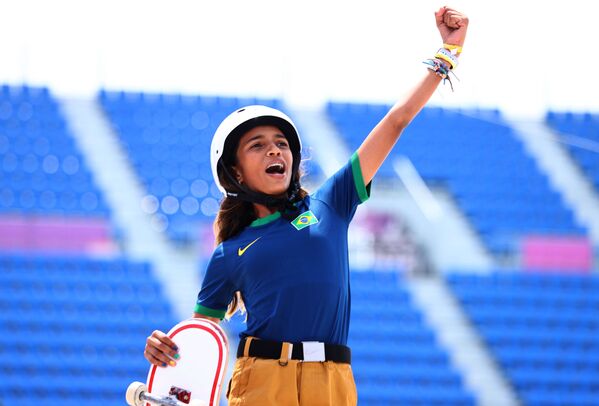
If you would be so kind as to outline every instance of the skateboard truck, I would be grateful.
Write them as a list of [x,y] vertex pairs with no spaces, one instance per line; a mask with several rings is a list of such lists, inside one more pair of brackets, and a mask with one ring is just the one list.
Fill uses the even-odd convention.
[[169,393],[170,396],[173,396],[178,400],[186,404],[189,404],[191,399],[191,392],[187,390],[183,389],[173,386],[171,386]]
[[[128,405],[133,406],[145,406],[146,402],[158,406],[207,406],[206,403],[198,399],[190,400],[191,396],[191,392],[175,387],[171,387],[169,396],[156,396],[147,392],[147,388],[146,385],[140,382],[134,382],[129,385],[126,394],[126,400]],[[187,400],[182,400],[187,396]]]

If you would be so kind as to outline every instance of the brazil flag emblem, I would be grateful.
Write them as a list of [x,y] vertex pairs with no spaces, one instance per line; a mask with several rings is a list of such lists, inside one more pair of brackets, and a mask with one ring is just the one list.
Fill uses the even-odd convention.
[[311,225],[318,223],[319,220],[316,217],[310,210],[307,211],[301,214],[295,219],[290,223],[298,230],[300,230]]

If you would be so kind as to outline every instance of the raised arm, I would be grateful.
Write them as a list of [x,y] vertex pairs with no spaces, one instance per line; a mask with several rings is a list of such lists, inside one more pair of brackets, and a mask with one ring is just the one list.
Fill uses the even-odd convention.
[[[405,99],[396,103],[382,120],[373,129],[358,149],[358,154],[365,184],[370,182],[388,155],[403,131],[428,101],[443,78],[430,69],[424,77],[412,90]],[[469,21],[465,15],[448,7],[443,7],[435,13],[436,23],[444,44],[462,47],[464,42]]]

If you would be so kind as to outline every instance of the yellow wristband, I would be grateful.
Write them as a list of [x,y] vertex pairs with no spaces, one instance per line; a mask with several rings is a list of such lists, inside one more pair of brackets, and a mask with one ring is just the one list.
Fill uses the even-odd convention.
[[445,61],[451,66],[451,69],[455,69],[457,67],[458,63],[457,56],[453,55],[450,51],[444,48],[440,48],[434,57]]
[[464,49],[460,46],[456,45],[445,44],[444,42],[443,47],[449,50],[452,54],[457,55],[461,54],[463,50]]

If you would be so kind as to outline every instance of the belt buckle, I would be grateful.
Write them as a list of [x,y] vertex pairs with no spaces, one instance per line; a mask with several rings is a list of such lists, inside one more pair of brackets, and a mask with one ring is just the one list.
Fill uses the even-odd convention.
[[303,362],[322,362],[326,361],[325,354],[325,345],[321,342],[309,341],[307,342],[302,342],[303,348]]

